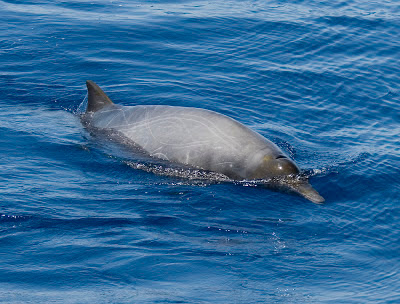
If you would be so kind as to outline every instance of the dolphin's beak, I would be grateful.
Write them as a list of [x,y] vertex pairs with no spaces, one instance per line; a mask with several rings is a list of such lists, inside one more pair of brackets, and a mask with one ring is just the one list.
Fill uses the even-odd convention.
[[300,194],[300,195],[314,203],[318,204],[322,204],[325,200],[309,183],[307,180],[296,180],[288,185],[290,189],[296,193]]
[[307,178],[302,177],[298,176],[288,176],[277,180],[277,184],[272,184],[273,186],[277,186],[282,190],[297,194],[302,196],[308,200],[312,202],[317,204],[321,204],[325,202],[325,200],[309,183]]

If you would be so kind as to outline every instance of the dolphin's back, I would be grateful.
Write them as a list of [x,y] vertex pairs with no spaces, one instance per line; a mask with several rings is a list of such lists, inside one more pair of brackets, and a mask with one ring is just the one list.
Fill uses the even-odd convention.
[[259,152],[280,155],[280,150],[274,144],[255,132],[238,122],[224,115],[204,109],[158,105],[142,106],[124,106],[111,105],[91,114],[90,126],[95,128],[116,131],[146,151],[151,156],[178,163],[199,167],[204,169],[223,173],[234,178],[247,178],[249,173],[252,169],[249,163]]

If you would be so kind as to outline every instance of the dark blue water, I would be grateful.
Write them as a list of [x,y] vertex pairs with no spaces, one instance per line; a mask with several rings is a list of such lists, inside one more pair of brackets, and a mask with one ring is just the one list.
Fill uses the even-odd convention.
[[[209,1],[172,1],[0,0],[0,302],[13,303],[386,303],[400,303],[400,102],[399,98],[400,68],[400,8],[395,1]],[[311,182],[326,200],[325,205],[316,205],[302,198],[249,185],[188,179],[161,173],[146,164],[134,168],[135,158],[90,136],[81,125],[77,114],[85,100],[87,78],[96,81],[116,103],[127,105],[156,104],[202,107],[231,116],[275,142],[305,170],[312,173]]]

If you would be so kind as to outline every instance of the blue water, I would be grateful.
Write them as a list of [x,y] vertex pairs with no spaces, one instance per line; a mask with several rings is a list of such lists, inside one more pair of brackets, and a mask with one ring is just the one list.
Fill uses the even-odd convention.
[[[11,303],[400,303],[400,97],[400,8],[396,1],[260,1],[256,0],[174,1],[0,0],[0,302]],[[88,134],[77,118],[85,99],[87,78],[96,81],[116,103],[125,105],[154,104],[201,107],[229,115],[275,142],[312,176],[310,181],[326,200],[325,205],[316,205],[302,198],[246,184],[197,180],[166,174],[168,168],[154,168]]]

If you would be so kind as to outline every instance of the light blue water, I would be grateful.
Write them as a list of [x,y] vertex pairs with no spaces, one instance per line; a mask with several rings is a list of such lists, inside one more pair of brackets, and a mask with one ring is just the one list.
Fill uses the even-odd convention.
[[[10,1],[0,1],[0,302],[17,303],[400,303],[400,209],[399,205],[400,151],[400,103],[399,98],[400,10],[397,2],[329,1],[192,1]],[[312,173],[311,184],[326,198],[326,205],[315,205],[302,198],[243,184],[223,183],[170,176],[166,167],[153,167],[87,134],[76,114],[85,97],[87,79],[96,80],[116,103],[125,105],[156,104],[201,107],[231,116],[275,142],[305,170]]]

